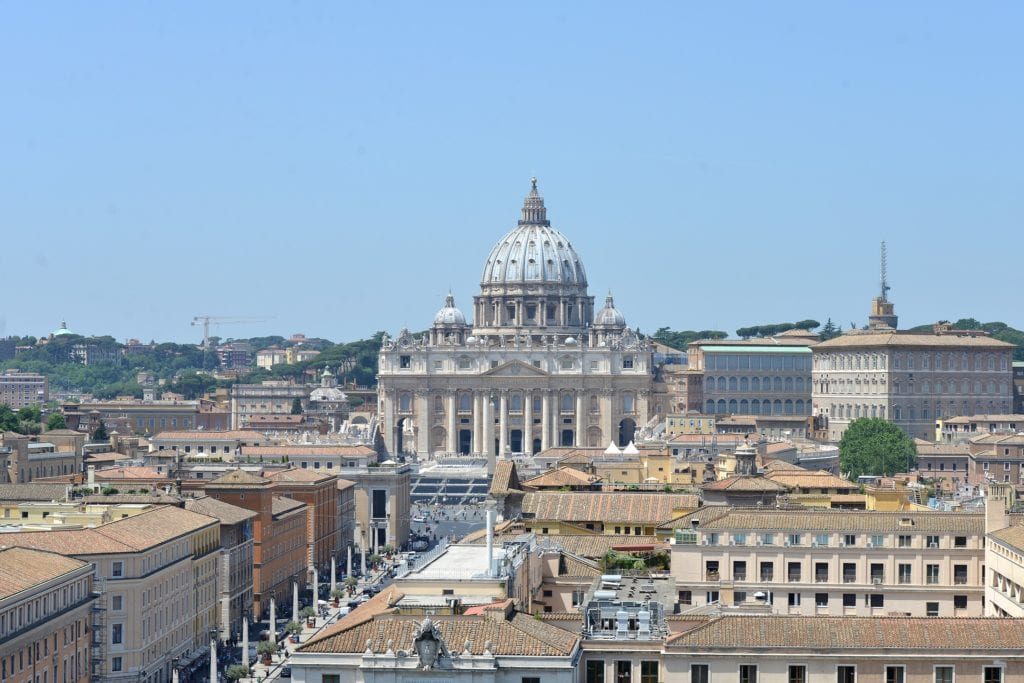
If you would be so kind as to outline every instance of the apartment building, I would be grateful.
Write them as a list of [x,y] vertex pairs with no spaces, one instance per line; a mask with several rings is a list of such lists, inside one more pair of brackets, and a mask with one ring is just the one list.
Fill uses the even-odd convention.
[[778,614],[849,616],[879,616],[894,612],[918,616],[970,617],[983,615],[984,514],[968,513],[751,509],[731,508],[718,515],[708,510],[675,521],[671,566],[682,608],[712,604],[739,605],[760,593]]
[[936,431],[934,439],[937,442],[962,442],[986,432],[991,433],[1016,433],[1024,430],[1024,415],[1018,414],[989,415],[983,414],[944,418],[936,420]]
[[245,614],[251,612],[253,601],[253,564],[254,558],[253,521],[256,516],[255,512],[207,496],[192,498],[185,501],[185,509],[214,518],[220,521],[220,557],[218,563],[218,624],[221,639],[241,638],[242,622]]
[[8,533],[3,536],[4,545],[57,553],[91,563],[95,569],[95,590],[99,594],[91,628],[93,632],[93,679],[142,683],[161,683],[171,680],[171,660],[180,657],[183,666],[206,651],[210,630],[217,625],[217,567],[220,547],[219,524],[215,518],[172,506],[156,506],[150,511],[92,529]]
[[265,476],[275,482],[280,496],[300,501],[306,505],[307,565],[316,567],[322,571],[329,567],[331,559],[342,546],[338,523],[339,519],[338,506],[340,494],[337,486],[338,476],[297,467],[268,473]]
[[48,379],[45,375],[12,369],[8,369],[0,373],[0,405],[5,404],[15,410],[31,406],[41,406],[49,400],[49,394]]
[[309,444],[300,445],[280,445],[242,446],[241,457],[248,462],[254,461],[265,462],[289,462],[300,468],[320,471],[330,474],[340,474],[347,477],[346,472],[355,469],[365,469],[372,463],[376,463],[377,455],[373,448],[361,445],[349,446]]
[[293,581],[304,580],[309,566],[307,558],[307,516],[305,504],[300,501],[283,498],[278,495],[278,485],[270,479],[238,468],[204,485],[205,492],[213,499],[253,511],[257,514],[252,520],[253,550],[253,614],[262,616],[269,613],[269,604],[272,597],[280,604],[289,598]]
[[213,458],[218,457],[224,460],[233,460],[243,447],[262,445],[268,440],[262,433],[250,430],[223,430],[219,431],[203,430],[177,431],[162,431],[150,439],[151,451],[173,451],[182,458]]
[[590,532],[597,534],[632,535],[653,535],[658,524],[683,516],[699,507],[698,496],[687,494],[624,492],[528,492],[523,496],[522,515],[526,531],[541,535],[574,534]]
[[94,599],[93,590],[93,569],[91,563],[53,553],[23,548],[0,546],[0,679],[8,683],[35,683],[41,681],[68,683],[84,683],[90,679],[90,631]]
[[231,429],[243,429],[247,427],[251,416],[258,415],[290,415],[294,399],[298,398],[305,405],[311,391],[310,387],[285,381],[268,380],[258,384],[234,384],[230,390]]

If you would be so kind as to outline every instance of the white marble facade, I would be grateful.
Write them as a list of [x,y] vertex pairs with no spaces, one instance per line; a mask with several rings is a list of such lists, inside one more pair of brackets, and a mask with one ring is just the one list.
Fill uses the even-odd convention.
[[428,333],[417,339],[404,329],[396,338],[385,337],[380,354],[378,401],[385,447],[389,456],[414,455],[423,458],[444,454],[470,454],[490,457],[537,452],[555,446],[605,446],[611,441],[625,446],[652,417],[651,394],[654,374],[652,346],[629,329],[609,294],[603,308],[595,313],[582,262],[567,238],[550,226],[535,180],[517,227],[499,240],[485,263],[480,293],[474,300],[475,323],[470,325],[449,294]]

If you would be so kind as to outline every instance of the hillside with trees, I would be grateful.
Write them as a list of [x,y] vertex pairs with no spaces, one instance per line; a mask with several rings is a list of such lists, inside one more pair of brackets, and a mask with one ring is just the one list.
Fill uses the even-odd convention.
[[[1024,361],[1024,331],[1012,327],[1002,322],[994,322],[982,323],[973,318],[964,318],[951,323],[954,329],[963,330],[978,330],[986,332],[994,338],[1003,341],[1017,345],[1013,355],[1014,361]],[[911,332],[932,333],[933,326],[929,324],[914,327],[910,329]],[[944,323],[949,321],[939,321]]]

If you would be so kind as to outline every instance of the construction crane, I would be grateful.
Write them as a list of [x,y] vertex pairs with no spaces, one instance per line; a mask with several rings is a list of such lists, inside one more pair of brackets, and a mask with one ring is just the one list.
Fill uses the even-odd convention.
[[200,315],[193,318],[191,322],[191,327],[202,325],[203,331],[203,348],[209,348],[209,329],[211,325],[240,324],[263,322],[271,319],[266,317],[246,316],[220,316]]

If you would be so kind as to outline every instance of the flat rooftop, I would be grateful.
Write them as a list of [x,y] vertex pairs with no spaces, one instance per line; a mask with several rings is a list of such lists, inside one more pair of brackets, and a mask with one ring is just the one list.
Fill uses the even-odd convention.
[[[484,575],[487,570],[487,553],[485,545],[450,545],[444,552],[420,566],[414,567],[404,578],[408,580],[452,580],[485,579]],[[496,544],[493,551],[495,560],[504,560],[506,556],[505,550]]]

